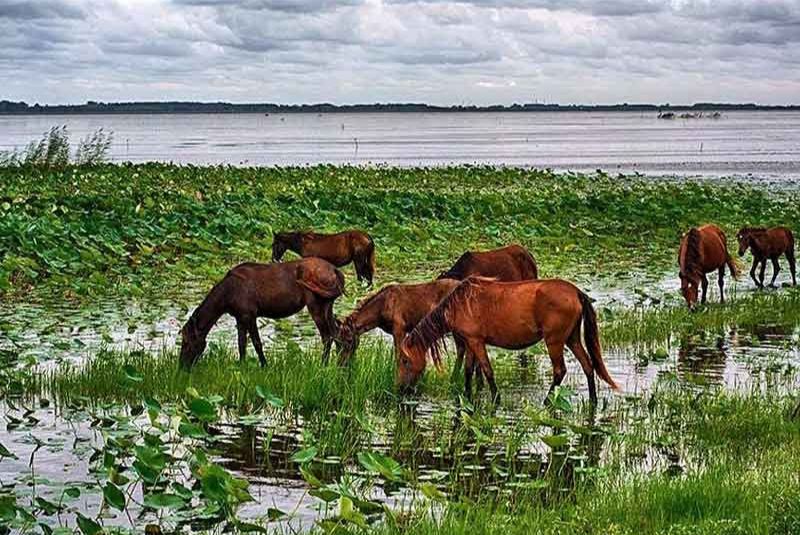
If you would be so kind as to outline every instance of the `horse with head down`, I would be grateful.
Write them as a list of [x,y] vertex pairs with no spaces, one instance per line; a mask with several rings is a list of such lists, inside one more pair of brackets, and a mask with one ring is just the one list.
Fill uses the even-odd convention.
[[698,290],[702,288],[701,302],[706,303],[708,282],[706,274],[714,271],[718,271],[718,283],[720,291],[720,299],[724,304],[724,274],[726,265],[734,278],[738,278],[738,271],[728,251],[725,233],[717,226],[710,223],[702,226],[690,229],[681,239],[678,258],[681,291],[690,309],[694,308],[698,300]]
[[232,268],[219,283],[214,286],[186,323],[181,330],[182,341],[180,355],[180,364],[187,370],[193,366],[205,350],[207,335],[222,315],[227,313],[235,317],[238,334],[238,347],[240,359],[244,360],[248,335],[263,367],[266,363],[256,321],[257,317],[285,318],[307,308],[318,329],[324,345],[323,358],[327,359],[337,328],[333,307],[334,300],[344,293],[344,275],[327,261],[317,258],[307,258],[298,261],[275,264],[244,263]]

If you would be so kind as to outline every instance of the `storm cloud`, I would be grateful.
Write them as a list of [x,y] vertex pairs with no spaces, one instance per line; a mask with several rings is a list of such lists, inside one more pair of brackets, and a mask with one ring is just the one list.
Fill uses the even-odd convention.
[[427,102],[437,104],[481,104],[541,101],[567,103],[738,101],[772,104],[800,103],[800,0],[345,0],[34,0],[25,2],[0,0],[0,63],[4,80],[0,98],[45,103],[79,103],[88,100],[187,100],[296,103],[319,102]]

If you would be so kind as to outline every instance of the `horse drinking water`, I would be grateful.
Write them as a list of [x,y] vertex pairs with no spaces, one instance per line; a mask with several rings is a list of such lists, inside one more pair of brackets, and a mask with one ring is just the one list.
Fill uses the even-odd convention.
[[327,261],[317,258],[307,258],[298,261],[276,264],[245,263],[232,268],[220,282],[216,284],[181,329],[182,340],[180,356],[180,364],[188,370],[194,365],[204,351],[208,333],[222,315],[227,313],[235,317],[238,334],[238,347],[240,359],[244,361],[248,334],[263,367],[266,363],[256,321],[257,317],[284,318],[292,315],[307,307],[324,343],[323,358],[327,359],[337,327],[333,311],[333,303],[344,291],[344,275]]
[[373,240],[367,233],[357,230],[351,230],[334,234],[323,234],[312,232],[281,232],[274,234],[272,248],[272,262],[279,262],[287,250],[291,250],[303,257],[316,257],[324,259],[337,267],[342,267],[353,262],[359,282],[366,279],[367,284],[372,285],[375,270],[375,248]]
[[678,262],[680,271],[681,291],[690,310],[694,308],[697,302],[698,288],[702,285],[702,293],[701,302],[705,304],[708,284],[706,274],[718,270],[718,283],[720,291],[720,301],[724,303],[724,274],[726,265],[734,278],[738,278],[738,271],[727,249],[726,236],[720,228],[712,224],[708,224],[700,227],[690,229],[681,239]]
[[[418,284],[395,284],[389,285],[362,301],[355,310],[341,322],[338,337],[341,348],[340,358],[345,361],[351,357],[357,348],[360,335],[377,328],[393,336],[396,356],[400,356],[400,344],[407,334],[456,287],[460,285],[460,281],[449,279],[442,279],[431,282]],[[459,360],[463,359],[463,344],[457,343]]]
[[[455,289],[409,333],[402,343],[400,361],[398,368],[398,382],[404,389],[415,383],[425,370],[428,351],[437,367],[441,366],[441,338],[451,332],[465,343],[468,361],[465,367],[465,395],[470,398],[473,367],[468,360],[475,359],[489,385],[495,402],[499,399],[492,369],[486,350],[486,344],[508,349],[524,349],[544,339],[553,367],[553,377],[548,396],[563,380],[566,370],[563,354],[565,344],[578,359],[587,378],[590,400],[596,402],[595,373],[613,388],[617,388],[602,359],[595,312],[588,296],[571,283],[557,279],[516,282],[500,282],[479,278],[468,278]],[[581,323],[583,327],[588,351],[581,342]]]
[[[743,257],[748,248],[753,252],[753,262],[750,272],[751,278],[759,288],[764,288],[764,278],[767,258],[771,260],[773,268],[773,275],[769,287],[775,287],[775,281],[780,270],[779,263],[779,257],[785,254],[792,278],[792,284],[796,286],[796,266],[794,248],[794,239],[792,231],[785,227],[762,228],[744,227],[736,234],[739,245],[739,255]],[[755,275],[756,267],[760,262],[760,268],[759,281]]]

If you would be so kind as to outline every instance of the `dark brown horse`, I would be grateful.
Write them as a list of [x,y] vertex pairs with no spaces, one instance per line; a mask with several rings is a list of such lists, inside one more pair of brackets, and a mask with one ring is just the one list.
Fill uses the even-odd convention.
[[371,287],[375,270],[375,248],[373,240],[367,233],[357,230],[351,230],[334,234],[323,234],[312,232],[281,232],[274,234],[272,249],[272,262],[280,261],[286,250],[291,250],[303,257],[317,257],[326,260],[338,268],[353,262],[359,281],[366,280]]
[[[745,227],[738,232],[737,237],[739,245],[739,255],[743,256],[749,247],[753,255],[753,262],[750,272],[751,278],[759,288],[764,288],[764,278],[767,258],[772,261],[773,271],[772,281],[769,286],[775,288],[775,281],[780,270],[779,263],[779,256],[785,255],[790,269],[793,285],[796,285],[796,266],[794,250],[794,239],[792,231],[785,227],[761,228]],[[760,268],[759,281],[755,275],[756,267],[760,262]]]
[[206,346],[207,334],[223,314],[230,314],[235,318],[238,332],[238,346],[240,359],[244,361],[248,334],[263,367],[266,363],[256,321],[257,317],[284,318],[292,315],[307,307],[318,329],[324,345],[323,358],[327,359],[337,327],[333,311],[333,301],[344,293],[344,275],[327,261],[317,258],[307,258],[298,261],[276,264],[243,263],[231,269],[220,282],[215,285],[181,330],[182,339],[180,361],[183,368],[190,369],[200,357]]
[[[557,279],[516,282],[499,282],[478,278],[469,278],[454,290],[412,330],[402,343],[398,379],[401,386],[407,388],[419,379],[426,367],[426,353],[430,353],[437,367],[441,366],[441,338],[451,332],[466,344],[465,391],[467,397],[471,397],[471,377],[473,370],[470,360],[475,359],[489,384],[494,400],[499,399],[492,369],[486,350],[486,345],[511,349],[523,349],[544,339],[553,367],[553,378],[548,395],[561,383],[566,373],[563,353],[566,344],[580,363],[588,381],[590,401],[597,402],[594,372],[613,388],[617,388],[602,359],[595,312],[588,297],[571,283]],[[588,351],[581,342],[581,323],[583,327]]]
[[530,280],[538,278],[538,269],[534,257],[521,245],[514,244],[501,248],[488,251],[470,251],[463,253],[452,267],[439,275],[439,279],[449,278],[459,280],[463,280],[471,276],[480,276],[507,282]]
[[724,274],[726,265],[734,278],[738,278],[738,271],[728,251],[726,237],[723,231],[715,225],[709,224],[690,229],[681,239],[678,262],[680,271],[681,291],[690,310],[696,305],[698,296],[698,288],[702,286],[702,303],[706,302],[708,282],[706,274],[718,270],[718,283],[720,291],[720,299],[724,304]]
[[[461,283],[452,279],[443,279],[427,283],[415,284],[395,284],[389,285],[362,301],[356,309],[341,322],[338,337],[341,348],[341,358],[343,362],[351,357],[357,348],[360,335],[377,328],[393,336],[396,355],[400,356],[400,345],[405,336],[455,288]],[[459,361],[463,359],[464,344],[457,343]]]

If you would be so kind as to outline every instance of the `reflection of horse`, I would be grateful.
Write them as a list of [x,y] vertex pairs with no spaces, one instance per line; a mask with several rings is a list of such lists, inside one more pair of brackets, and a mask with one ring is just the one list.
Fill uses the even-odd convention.
[[[549,393],[561,383],[566,373],[563,351],[566,344],[580,362],[587,379],[591,401],[596,402],[595,373],[613,388],[617,388],[602,359],[595,311],[588,296],[570,283],[559,279],[512,282],[501,282],[473,277],[466,280],[450,293],[432,312],[425,317],[402,342],[398,379],[402,387],[410,387],[424,372],[429,350],[436,365],[441,366],[440,344],[443,337],[451,332],[466,343],[468,363],[465,367],[465,395],[471,397],[472,359],[478,362],[495,400],[499,398],[492,368],[486,349],[486,345],[510,349],[523,349],[544,339],[553,365],[553,379]],[[581,325],[583,325],[588,352],[581,341]]]
[[471,276],[480,276],[508,282],[538,279],[538,269],[534,257],[523,246],[513,244],[502,248],[488,251],[470,251],[463,253],[450,269],[440,274],[439,279],[447,278],[461,280]]
[[713,271],[718,271],[718,283],[720,291],[720,300],[724,303],[724,272],[726,264],[735,279],[738,275],[736,268],[728,252],[725,234],[720,228],[715,225],[710,224],[690,229],[681,239],[678,262],[680,270],[679,274],[681,281],[681,291],[690,309],[694,307],[697,301],[698,293],[698,287],[702,284],[702,295],[701,302],[705,304],[708,284],[706,274]]
[[724,380],[724,372],[728,358],[725,335],[720,334],[715,337],[713,341],[708,341],[700,335],[692,335],[684,336],[680,341],[677,354],[678,363],[677,368],[678,372],[685,377],[691,375],[702,377],[707,382],[713,384],[722,384]]
[[207,334],[223,314],[231,314],[237,321],[239,358],[244,361],[248,334],[263,367],[266,363],[256,321],[257,317],[285,318],[307,308],[317,327],[324,344],[323,359],[327,358],[337,328],[333,310],[333,303],[344,291],[344,278],[342,273],[327,261],[317,258],[307,258],[298,261],[276,264],[245,263],[232,268],[221,281],[215,285],[194,312],[181,330],[182,340],[180,355],[181,365],[187,369],[191,368],[205,350]]
[[272,249],[272,262],[279,262],[286,250],[291,250],[303,257],[317,257],[326,260],[338,268],[353,262],[359,281],[366,280],[371,287],[375,269],[375,249],[373,240],[367,233],[357,230],[352,230],[333,234],[323,234],[312,232],[281,232],[274,234]]
[[[750,271],[750,275],[755,284],[760,288],[764,288],[764,278],[767,258],[771,260],[773,268],[773,275],[769,287],[775,287],[775,281],[780,270],[779,263],[780,256],[785,255],[789,266],[793,285],[796,285],[796,266],[794,248],[794,239],[792,231],[786,227],[760,228],[745,227],[741,229],[737,235],[737,239],[739,243],[739,255],[743,256],[749,247],[753,255],[753,263]],[[756,267],[760,263],[759,281],[755,275]]]

